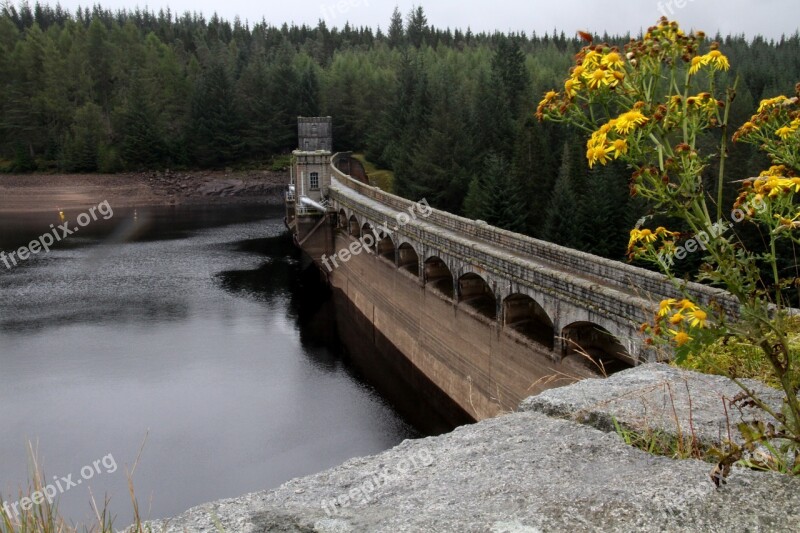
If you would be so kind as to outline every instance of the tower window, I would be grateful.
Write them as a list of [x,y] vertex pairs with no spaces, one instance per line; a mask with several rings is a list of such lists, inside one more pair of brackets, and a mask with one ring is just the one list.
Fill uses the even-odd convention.
[[319,175],[317,172],[313,172],[311,173],[310,174],[310,189],[313,190],[319,190]]

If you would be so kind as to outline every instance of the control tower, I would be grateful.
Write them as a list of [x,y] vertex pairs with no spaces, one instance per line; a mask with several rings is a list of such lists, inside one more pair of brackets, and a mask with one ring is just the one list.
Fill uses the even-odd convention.
[[294,235],[296,243],[304,242],[323,226],[328,214],[328,189],[331,183],[332,131],[332,117],[298,117],[298,149],[293,151],[290,180],[286,194],[286,225]]

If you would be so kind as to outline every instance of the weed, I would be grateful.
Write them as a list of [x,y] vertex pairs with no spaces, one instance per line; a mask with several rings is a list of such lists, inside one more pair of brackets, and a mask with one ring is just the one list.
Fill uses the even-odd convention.
[[[58,500],[44,499],[41,503],[27,508],[21,505],[19,515],[13,516],[8,515],[4,508],[0,506],[0,533],[118,533],[113,524],[114,518],[109,508],[109,500],[105,498],[102,507],[98,506],[93,495],[91,495],[91,503],[95,516],[96,523],[82,526],[71,525],[58,513]],[[154,533],[152,527],[142,522],[134,489],[133,476],[137,466],[147,437],[145,437],[136,459],[130,471],[126,471],[129,492],[134,511],[134,524],[124,530],[124,533]],[[19,502],[24,498],[30,498],[34,493],[43,494],[45,487],[45,476],[39,462],[38,455],[32,444],[29,443],[29,459],[31,466],[31,480],[27,489],[19,491]],[[4,501],[0,495],[0,502]]]
[[393,192],[394,180],[394,173],[390,170],[380,169],[374,164],[367,160],[363,154],[358,153],[353,155],[353,157],[363,164],[371,185],[379,187],[382,190],[388,192]]
[[[756,379],[773,388],[780,389],[781,385],[774,372],[772,365],[765,357],[762,348],[742,338],[728,337],[720,339],[696,354],[690,354],[681,366],[705,373],[727,376],[741,379],[745,378]],[[793,368],[800,368],[800,316],[787,319],[786,327],[788,336],[789,355],[793,358],[789,365]],[[800,388],[800,372],[796,372],[793,378],[793,384],[796,388]]]

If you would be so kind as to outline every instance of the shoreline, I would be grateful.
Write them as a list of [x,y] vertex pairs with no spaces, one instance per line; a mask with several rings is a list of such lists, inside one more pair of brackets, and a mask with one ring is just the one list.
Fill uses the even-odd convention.
[[283,200],[283,190],[288,182],[288,172],[262,171],[202,171],[161,171],[114,174],[0,174],[0,214],[27,214],[43,212],[86,209],[107,200],[114,208],[181,205],[197,205],[280,204]]

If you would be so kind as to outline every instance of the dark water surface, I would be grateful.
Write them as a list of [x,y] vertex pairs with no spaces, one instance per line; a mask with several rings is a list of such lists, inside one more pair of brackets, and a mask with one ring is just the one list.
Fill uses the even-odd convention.
[[[132,520],[124,465],[131,466],[146,434],[150,432],[133,479],[143,513],[154,518],[171,516],[199,503],[274,487],[291,478],[317,472],[352,457],[380,452],[406,439],[451,429],[431,415],[422,397],[411,411],[382,396],[371,383],[392,381],[392,376],[371,379],[380,369],[362,372],[350,363],[333,325],[329,295],[286,236],[279,210],[261,207],[116,210],[111,220],[94,222],[64,241],[60,247],[9,270],[0,262],[0,493],[5,501],[16,502],[18,489],[28,481],[27,441],[38,442],[38,455],[51,483],[54,475],[82,482],[61,495],[60,510],[67,518],[81,523],[91,518],[89,487],[99,502],[107,492],[119,528]],[[60,222],[57,213],[22,217],[0,214],[0,249],[10,251]],[[419,397],[419,391],[392,390],[392,395]],[[88,465],[95,472],[84,481],[80,470]]]

